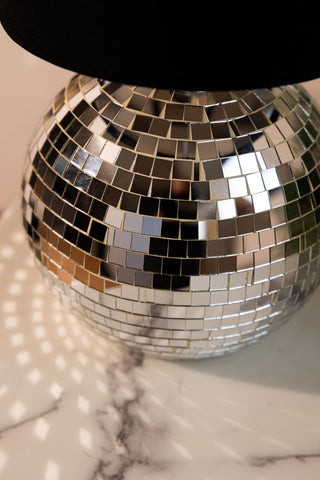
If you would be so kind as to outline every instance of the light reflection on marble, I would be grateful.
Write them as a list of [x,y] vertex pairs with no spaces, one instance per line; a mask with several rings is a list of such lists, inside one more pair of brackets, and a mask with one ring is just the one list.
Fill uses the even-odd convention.
[[271,334],[261,342],[237,353],[210,360],[169,362],[149,358],[98,336],[64,310],[43,284],[39,273],[30,257],[20,223],[19,209],[15,205],[0,224],[0,403],[0,479],[19,480],[26,475],[34,480],[167,480],[235,480],[320,479],[320,350],[318,346],[320,335],[318,289],[300,311],[282,329]]

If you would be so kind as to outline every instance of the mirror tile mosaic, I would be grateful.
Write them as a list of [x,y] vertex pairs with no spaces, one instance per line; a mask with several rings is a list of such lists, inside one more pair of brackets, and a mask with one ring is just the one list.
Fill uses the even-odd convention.
[[319,283],[320,161],[319,127],[320,114],[301,87],[289,86],[267,90],[223,92],[193,92],[142,88],[76,75],[56,97],[49,111],[40,122],[30,148],[22,185],[23,222],[38,265],[51,287],[70,308],[95,330],[127,345],[164,358],[201,358],[231,352],[264,336],[270,329],[281,324]]

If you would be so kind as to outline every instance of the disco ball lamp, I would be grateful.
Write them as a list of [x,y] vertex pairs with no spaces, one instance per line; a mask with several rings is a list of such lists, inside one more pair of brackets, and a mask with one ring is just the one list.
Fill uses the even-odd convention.
[[[297,80],[290,54],[301,64],[309,50],[295,49],[290,53],[279,52],[272,65],[261,72],[254,61],[250,75],[233,78],[227,68],[221,71],[199,70],[185,61],[186,49],[181,48],[181,63],[176,68],[169,48],[165,48],[169,70],[159,69],[163,53],[154,64],[147,55],[138,59],[135,48],[127,57],[109,46],[102,57],[97,38],[89,42],[96,54],[77,56],[77,41],[61,50],[50,44],[33,43],[42,35],[33,36],[34,26],[28,22],[23,38],[16,35],[15,40],[29,50],[54,63],[79,71],[57,96],[39,125],[30,146],[22,187],[23,223],[38,266],[51,288],[71,310],[96,331],[112,339],[160,358],[187,359],[210,357],[234,351],[259,339],[290,317],[319,283],[320,165],[319,125],[320,113],[301,86],[289,83],[289,78]],[[14,22],[28,14],[19,3]],[[6,2],[5,18],[12,21],[10,2]],[[261,49],[257,63],[270,62]],[[53,12],[49,19],[41,28],[49,29]],[[52,2],[38,8],[46,13]],[[122,74],[122,62],[127,65],[128,74]],[[133,34],[128,16],[127,35]],[[7,19],[6,30],[14,37]],[[308,71],[307,78],[315,77],[315,72]],[[71,8],[69,21],[76,13]],[[79,21],[68,24],[78,27]]]

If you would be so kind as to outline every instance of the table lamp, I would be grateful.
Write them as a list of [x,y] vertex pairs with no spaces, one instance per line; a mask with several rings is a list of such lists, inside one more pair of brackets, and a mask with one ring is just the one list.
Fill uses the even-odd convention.
[[287,320],[319,283],[320,161],[319,131],[320,113],[299,83],[320,76],[316,59],[320,47],[319,26],[308,2],[245,2],[171,5],[165,2],[117,4],[96,1],[33,1],[1,0],[0,19],[9,36],[23,48],[45,60],[78,73],[58,95],[39,124],[31,144],[22,182],[23,224],[38,267],[51,288],[71,310],[96,331],[130,347],[164,359],[197,359],[232,352],[257,340]]

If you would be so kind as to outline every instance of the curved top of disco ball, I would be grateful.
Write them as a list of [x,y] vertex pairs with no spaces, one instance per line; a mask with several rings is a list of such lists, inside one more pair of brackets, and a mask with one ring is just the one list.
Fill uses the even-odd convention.
[[68,0],[61,2],[54,0],[34,0],[26,2],[22,0],[2,0],[0,6],[0,19],[9,36],[17,43],[35,55],[61,67],[87,75],[128,84],[165,88],[196,90],[231,90],[265,88],[309,80],[319,76],[319,64],[315,60],[319,51],[318,19],[311,1],[268,2],[264,5],[253,1],[231,2],[208,2],[200,7],[192,2],[176,5],[172,2],[153,2],[149,6],[138,2],[126,4],[115,2]]

